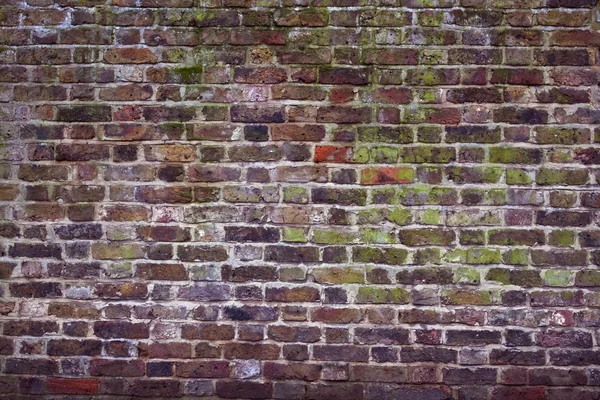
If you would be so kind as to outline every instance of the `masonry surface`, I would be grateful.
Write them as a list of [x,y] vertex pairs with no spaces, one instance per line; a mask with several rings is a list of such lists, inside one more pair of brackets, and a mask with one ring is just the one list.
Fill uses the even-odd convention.
[[526,399],[600,399],[600,169],[599,46],[595,0],[0,0],[0,399],[93,399],[160,398],[361,400]]

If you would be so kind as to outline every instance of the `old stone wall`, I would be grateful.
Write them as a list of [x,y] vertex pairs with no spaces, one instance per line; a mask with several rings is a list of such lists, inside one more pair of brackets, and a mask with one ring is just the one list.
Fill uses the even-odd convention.
[[598,101],[600,31],[596,31],[596,0],[0,0],[0,394],[7,399],[167,398],[360,400],[509,399],[600,399],[600,228],[600,111]]

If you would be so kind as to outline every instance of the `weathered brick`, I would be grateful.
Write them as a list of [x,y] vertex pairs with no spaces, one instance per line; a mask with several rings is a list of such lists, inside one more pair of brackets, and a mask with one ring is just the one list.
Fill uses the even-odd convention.
[[5,0],[0,15],[0,266],[1,363],[0,392],[5,397],[275,398],[280,399],[593,399],[600,380],[595,344],[600,313],[600,232],[596,229],[600,199],[594,185],[600,181],[600,113],[597,109],[598,53],[595,0],[415,0],[366,2],[362,0],[205,1],[175,0],[90,0]]
[[[117,338],[138,339],[149,338],[149,327],[143,323],[134,323],[123,321],[99,321],[94,323],[94,333],[97,337],[104,338]],[[102,364],[102,360],[97,360]]]
[[103,359],[93,359],[90,364],[90,375],[95,376],[104,376],[127,377],[136,377],[143,376],[145,372],[145,365],[143,361],[139,360],[125,360]]

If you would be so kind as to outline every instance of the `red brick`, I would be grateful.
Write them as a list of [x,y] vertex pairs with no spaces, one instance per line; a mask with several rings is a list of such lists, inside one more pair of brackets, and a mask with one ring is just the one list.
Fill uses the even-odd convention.
[[99,381],[96,379],[72,378],[49,378],[46,382],[49,392],[54,394],[85,395],[94,395],[98,393],[98,389]]

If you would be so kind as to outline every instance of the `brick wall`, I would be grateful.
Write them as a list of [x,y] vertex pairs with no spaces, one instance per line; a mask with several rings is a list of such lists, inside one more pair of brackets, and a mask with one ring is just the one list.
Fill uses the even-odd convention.
[[3,398],[149,398],[188,397],[264,399],[596,399],[600,394],[600,228],[600,146],[598,84],[600,33],[596,29],[596,0],[0,0],[0,392]]

